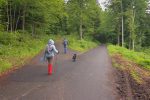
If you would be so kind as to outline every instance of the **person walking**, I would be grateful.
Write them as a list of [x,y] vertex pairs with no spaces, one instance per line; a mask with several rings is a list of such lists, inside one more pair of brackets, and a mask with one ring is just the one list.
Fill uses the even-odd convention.
[[67,49],[68,43],[67,39],[65,38],[63,42],[64,50],[65,55],[67,53]]
[[48,64],[48,75],[51,75],[52,73],[53,67],[53,63],[55,54],[58,54],[59,53],[54,44],[54,42],[51,38],[48,42],[48,43],[45,50],[45,56],[44,54],[45,58],[46,60],[47,58]]

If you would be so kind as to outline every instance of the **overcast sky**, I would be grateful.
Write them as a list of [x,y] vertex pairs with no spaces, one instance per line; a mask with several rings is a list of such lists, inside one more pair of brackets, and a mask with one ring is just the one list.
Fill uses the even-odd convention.
[[104,8],[104,7],[102,3],[106,1],[107,0],[98,0],[103,10]]
[[[98,0],[103,10],[104,8],[104,7],[102,3],[106,1],[107,0]],[[67,2],[69,0],[64,0]]]
[[103,2],[107,0],[99,0],[99,2]]

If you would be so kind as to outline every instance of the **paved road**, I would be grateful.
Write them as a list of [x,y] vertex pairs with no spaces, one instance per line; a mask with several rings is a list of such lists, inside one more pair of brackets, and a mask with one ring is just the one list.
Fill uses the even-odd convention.
[[[107,50],[105,46],[101,46],[78,56],[78,60],[75,63],[71,61],[71,55],[75,52],[71,51],[70,50],[69,54],[65,55],[61,52],[57,57],[57,61],[55,64],[55,72],[52,76],[48,76],[47,73],[47,67],[45,63],[44,64],[39,62],[40,56],[42,55],[39,55],[33,59],[30,63],[27,64],[22,68],[0,79],[0,100],[118,100],[115,88],[113,71],[109,57],[107,53]],[[62,47],[58,44],[58,48],[62,51]]]

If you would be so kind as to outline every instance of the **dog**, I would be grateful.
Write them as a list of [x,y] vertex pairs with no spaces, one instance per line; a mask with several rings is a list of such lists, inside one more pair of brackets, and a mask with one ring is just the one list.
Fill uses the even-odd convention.
[[75,62],[76,62],[77,54],[74,54],[72,58],[72,61]]

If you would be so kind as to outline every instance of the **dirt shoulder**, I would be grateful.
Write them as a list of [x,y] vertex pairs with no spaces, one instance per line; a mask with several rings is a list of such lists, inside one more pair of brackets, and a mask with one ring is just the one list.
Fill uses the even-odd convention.
[[112,55],[112,62],[114,67],[116,71],[116,76],[117,76],[116,80],[118,93],[119,93],[122,99],[120,100],[150,100],[150,72],[144,69],[143,69],[138,65],[133,62],[129,61],[125,59],[120,55],[118,54],[114,54],[116,55]]

